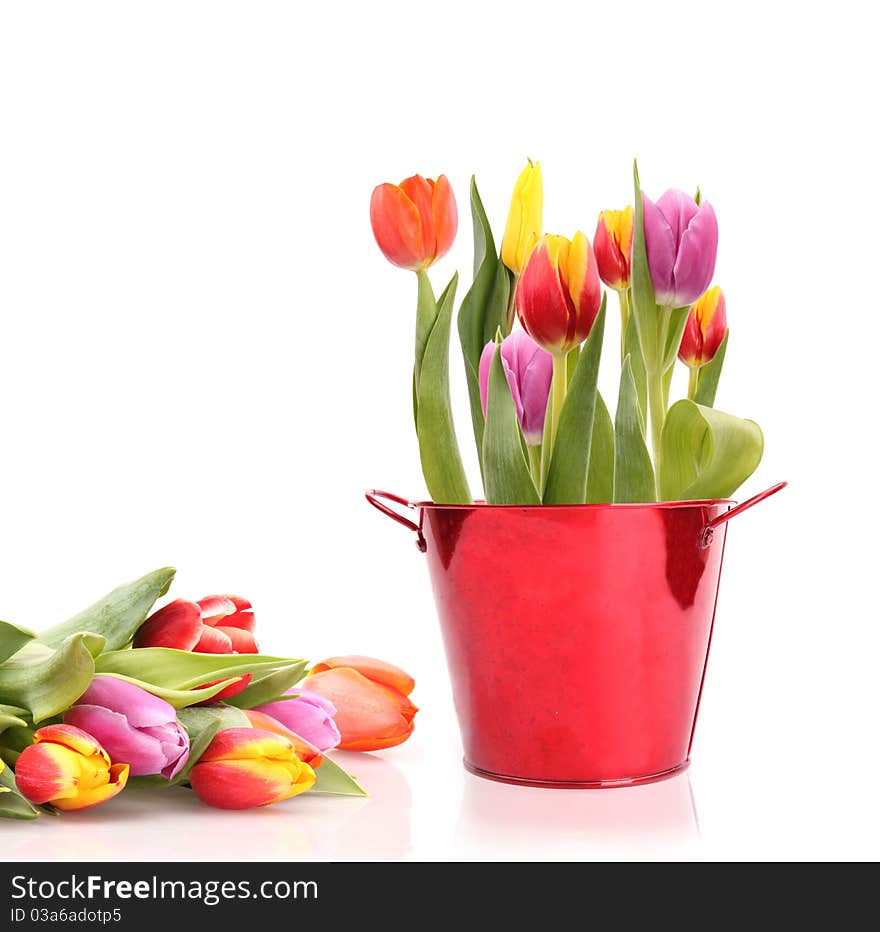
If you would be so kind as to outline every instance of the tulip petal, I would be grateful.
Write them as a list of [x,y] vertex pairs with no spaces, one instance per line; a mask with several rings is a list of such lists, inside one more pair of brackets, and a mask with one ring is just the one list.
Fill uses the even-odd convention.
[[285,738],[291,742],[298,757],[313,768],[319,767],[323,760],[321,750],[315,745],[297,733],[292,731],[271,715],[257,709],[243,710],[253,728],[273,733]]
[[676,259],[677,241],[672,228],[657,205],[643,194],[645,244],[648,263],[655,294],[656,304],[663,306],[675,306],[675,299],[673,271]]
[[239,628],[253,633],[255,629],[255,618],[251,603],[242,597],[231,595],[212,595],[198,601],[201,606],[210,600],[225,600],[232,603],[235,611],[222,620],[222,626]]
[[419,214],[422,240],[422,255],[427,260],[433,261],[437,251],[437,243],[433,225],[433,210],[434,182],[417,174],[401,181],[399,187],[415,206]]
[[74,795],[80,773],[80,767],[76,752],[57,744],[47,743],[30,745],[23,750],[16,761],[16,783],[20,792],[30,802],[37,805],[45,804],[51,800]]
[[233,615],[236,610],[235,604],[228,598],[224,596],[211,596],[198,600],[196,604],[200,607],[202,624],[213,626],[229,616]]
[[286,759],[292,753],[293,747],[290,741],[277,734],[253,728],[236,727],[223,730],[216,735],[200,759],[200,762],[270,758]]
[[96,755],[103,756],[109,764],[109,758],[104,750],[93,736],[80,728],[65,723],[46,726],[37,730],[34,734],[34,741],[38,743],[50,742],[68,748],[85,757]]
[[399,187],[386,183],[375,188],[371,198],[370,213],[373,232],[378,246],[389,261],[400,267],[415,270],[423,265],[424,252],[419,212],[416,206]]
[[190,773],[190,783],[197,796],[206,804],[218,808],[235,810],[264,806],[287,799],[306,791],[314,784],[315,774],[309,766],[295,758],[291,761],[277,761],[261,759],[239,760],[200,761]]
[[122,791],[126,785],[129,774],[129,764],[115,764],[109,767],[106,781],[87,790],[80,792],[75,796],[52,800],[52,805],[56,808],[63,811],[72,811],[90,808],[112,798]]
[[542,347],[552,352],[562,352],[569,348],[566,343],[575,308],[570,295],[561,278],[561,268],[567,264],[569,244],[565,237],[549,235],[543,237],[530,255],[516,291],[516,304],[519,318],[526,332]]
[[446,176],[440,175],[435,182],[432,197],[432,217],[434,237],[436,242],[434,260],[439,259],[447,253],[453,244],[457,231],[458,219],[456,202],[450,185]]
[[698,299],[710,285],[714,271],[717,252],[718,236],[717,218],[710,203],[704,202],[693,217],[682,235],[673,271],[678,306],[690,305]]
[[250,631],[235,627],[229,627],[225,625],[218,625],[214,630],[223,634],[229,639],[232,649],[236,653],[250,653],[254,654],[258,653],[258,647],[254,637]]
[[190,651],[194,648],[202,632],[201,612],[199,607],[195,602],[179,599],[168,604],[148,618],[136,633],[134,640],[134,647],[162,647]]
[[233,647],[232,642],[228,635],[218,628],[203,625],[200,636],[198,641],[192,649],[193,652],[216,654],[229,654],[233,653]]
[[[323,697],[309,691],[308,696],[304,695],[259,706],[257,710],[280,722],[293,733],[300,735],[321,750],[325,751],[338,746],[341,736],[332,716],[336,709]],[[319,700],[334,709],[332,715],[315,700]]]
[[133,727],[159,726],[175,720],[176,714],[171,704],[137,685],[107,674],[97,674],[86,691],[77,701],[77,705],[101,706],[123,714]]
[[406,696],[410,694],[415,686],[415,680],[399,667],[379,659],[361,655],[345,655],[331,657],[313,666],[311,673],[317,673],[326,670],[346,667],[354,669],[367,678],[391,687]]

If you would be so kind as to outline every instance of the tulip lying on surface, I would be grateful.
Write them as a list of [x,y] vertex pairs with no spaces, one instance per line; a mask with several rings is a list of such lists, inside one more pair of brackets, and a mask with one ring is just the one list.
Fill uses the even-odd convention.
[[714,272],[718,240],[717,220],[712,206],[706,201],[698,205],[692,197],[679,190],[667,190],[656,203],[643,195],[645,243],[647,258],[657,304],[664,307],[676,308],[689,306],[707,290]]
[[516,290],[516,309],[523,328],[543,348],[555,355],[563,355],[586,340],[598,314],[601,302],[601,288],[595,259],[591,246],[582,232],[578,232],[570,242],[565,236],[545,234],[532,251]]
[[[553,371],[553,357],[524,332],[517,330],[501,342],[501,360],[514,402],[518,418],[527,445],[536,446],[542,443],[544,424]],[[479,364],[479,383],[482,409],[485,418],[487,411],[489,374],[496,347],[495,342],[488,342],[484,349]]]
[[599,276],[606,285],[614,290],[621,291],[629,287],[631,275],[631,262],[634,212],[632,206],[628,206],[622,210],[606,210],[600,213],[593,244]]
[[73,725],[60,724],[43,727],[34,733],[34,744],[24,748],[16,762],[16,783],[21,794],[32,803],[38,805],[48,803],[61,810],[68,811],[88,808],[99,804],[115,796],[125,787],[129,774],[129,764],[112,762],[105,749],[89,734]]
[[174,707],[136,685],[112,676],[97,675],[86,691],[64,715],[65,723],[79,728],[91,735],[101,744],[112,760],[128,761],[131,776],[159,774],[170,780],[184,767],[189,753],[189,736],[177,721]]
[[505,266],[518,275],[522,272],[533,248],[542,232],[543,198],[543,188],[540,164],[529,161],[518,177],[512,194],[506,226],[501,245],[501,258]]
[[[161,647],[210,654],[257,653],[258,647],[254,637],[255,619],[251,603],[240,596],[209,596],[194,602],[178,599],[161,608],[145,621],[135,636],[134,647]],[[221,690],[211,701],[218,701],[239,694],[251,682],[252,674],[246,674],[238,681]]]
[[290,730],[280,721],[267,714],[256,709],[242,710],[253,728],[277,734],[289,740],[293,745],[298,757],[314,769],[318,768],[323,760],[321,749],[300,735]]
[[373,191],[370,208],[370,219],[376,242],[387,259],[397,266],[415,271],[426,269],[450,250],[457,231],[457,207],[451,187],[446,177],[441,174],[435,181],[415,174],[397,185],[386,183],[377,186]]
[[417,707],[407,698],[415,686],[414,680],[400,668],[376,659],[362,656],[344,656],[330,658],[315,665],[305,683],[308,689],[328,699],[336,708],[335,722],[341,734],[340,749],[366,751],[386,748],[401,744],[412,734]]
[[207,805],[225,809],[243,809],[267,805],[287,799],[304,792],[313,786],[316,778],[313,769],[298,757],[292,741],[278,734],[256,728],[239,727],[227,729],[217,734],[190,773],[190,783],[197,796]]
[[255,711],[262,712],[278,721],[289,730],[302,737],[322,751],[329,750],[337,746],[341,736],[334,720],[337,711],[332,702],[315,692],[295,687],[288,691],[292,698],[270,703],[255,707]]
[[719,286],[714,286],[707,291],[690,309],[678,354],[680,360],[690,367],[695,368],[701,367],[711,361],[717,352],[727,330],[726,303],[723,292]]

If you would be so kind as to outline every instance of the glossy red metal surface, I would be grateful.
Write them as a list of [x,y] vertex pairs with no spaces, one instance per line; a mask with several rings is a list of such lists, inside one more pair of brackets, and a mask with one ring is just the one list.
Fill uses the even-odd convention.
[[[468,770],[494,779],[549,786],[593,787],[631,785],[669,776],[687,765],[711,637],[727,524],[719,519],[730,512],[731,501],[621,505],[547,506],[448,506],[398,501],[419,512],[419,543],[423,541],[441,625]],[[373,505],[384,494],[368,493]]]

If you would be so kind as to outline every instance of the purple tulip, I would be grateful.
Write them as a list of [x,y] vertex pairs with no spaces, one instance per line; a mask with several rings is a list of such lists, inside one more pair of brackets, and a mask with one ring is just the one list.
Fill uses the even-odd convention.
[[175,710],[169,703],[134,684],[108,675],[97,675],[92,681],[88,689],[64,715],[64,722],[80,728],[96,739],[105,749],[114,763],[129,763],[131,776],[159,774],[170,780],[179,773],[188,759],[190,746],[188,734],[177,721]]
[[255,711],[268,715],[322,751],[330,750],[339,744],[341,737],[334,720],[337,711],[332,702],[320,695],[307,689],[294,688],[288,691],[291,695],[291,699],[285,699],[255,707]]
[[718,240],[717,220],[713,209],[707,201],[698,206],[693,198],[679,190],[667,190],[655,204],[647,196],[643,196],[646,251],[657,304],[666,307],[686,307],[694,303],[709,287],[714,272]]
[[[536,446],[542,443],[544,423],[553,370],[553,358],[551,353],[543,349],[525,332],[516,331],[503,340],[501,346],[501,358],[526,443],[530,446]],[[488,342],[484,348],[479,365],[479,383],[483,415],[487,413],[488,386],[490,369],[496,346],[495,342]]]

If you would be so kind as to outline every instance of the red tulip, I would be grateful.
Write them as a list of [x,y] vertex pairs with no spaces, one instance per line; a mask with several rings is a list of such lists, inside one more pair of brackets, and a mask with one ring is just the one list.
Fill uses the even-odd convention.
[[250,722],[252,727],[279,735],[290,741],[293,745],[298,757],[314,769],[318,768],[324,759],[320,749],[300,735],[287,728],[284,724],[270,715],[257,709],[251,709],[242,711]]
[[397,266],[415,271],[426,269],[449,251],[457,232],[457,209],[455,199],[447,178],[441,174],[436,181],[416,175],[403,180],[398,186],[388,183],[377,186],[373,191],[370,208],[371,223],[376,242],[388,260]]
[[678,354],[682,362],[693,368],[701,367],[713,359],[727,331],[726,304],[724,294],[719,286],[714,286],[707,291],[690,309]]
[[364,751],[386,748],[400,744],[412,734],[417,707],[408,698],[416,682],[400,668],[376,659],[362,656],[343,656],[330,658],[314,666],[304,685],[307,689],[328,699],[336,708],[335,722],[341,734],[339,749]]
[[599,276],[608,287],[621,291],[630,286],[634,211],[631,205],[621,210],[607,210],[600,213],[593,244]]
[[[258,647],[254,637],[255,621],[251,603],[243,598],[225,595],[205,597],[196,603],[179,598],[160,609],[144,622],[134,638],[134,647],[159,647],[211,654],[258,653]],[[209,701],[216,701],[233,696],[245,689],[253,677],[247,673],[239,681],[228,686]]]

